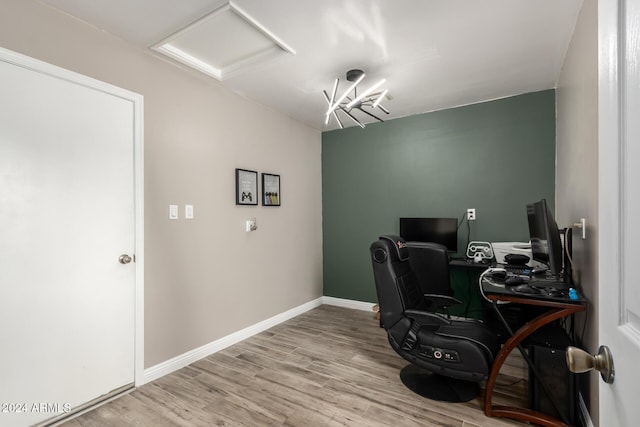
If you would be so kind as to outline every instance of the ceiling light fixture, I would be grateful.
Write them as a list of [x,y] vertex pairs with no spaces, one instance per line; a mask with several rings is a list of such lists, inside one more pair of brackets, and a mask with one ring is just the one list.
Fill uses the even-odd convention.
[[336,97],[339,84],[339,78],[335,80],[331,97],[326,91],[322,91],[328,106],[325,119],[325,126],[329,123],[331,116],[335,118],[340,128],[344,128],[343,124],[339,118],[337,112],[342,112],[359,126],[364,129],[365,125],[352,114],[355,109],[381,122],[385,121],[368,110],[372,110],[379,109],[386,114],[390,112],[380,104],[382,100],[387,94],[388,90],[375,91],[386,82],[386,79],[382,79],[359,94],[358,93],[358,84],[364,79],[365,75],[363,71],[358,69],[348,70],[346,74],[347,81],[353,82],[340,97],[336,101]]

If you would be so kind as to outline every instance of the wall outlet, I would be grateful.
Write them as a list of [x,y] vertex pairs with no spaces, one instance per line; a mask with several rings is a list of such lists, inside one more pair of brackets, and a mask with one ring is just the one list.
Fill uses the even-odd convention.
[[245,226],[246,232],[256,231],[257,229],[257,223],[256,218],[252,218],[252,219],[246,221]]
[[476,220],[476,212],[475,208],[471,208],[467,209],[467,219],[468,221],[472,221]]
[[585,218],[581,218],[580,221],[573,224],[573,228],[577,228],[581,229],[581,235],[583,240],[586,239],[586,220]]

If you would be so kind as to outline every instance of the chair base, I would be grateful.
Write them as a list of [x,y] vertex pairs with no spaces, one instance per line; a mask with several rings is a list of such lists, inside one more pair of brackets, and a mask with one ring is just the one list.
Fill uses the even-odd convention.
[[480,389],[477,382],[467,381],[441,376],[420,368],[414,365],[408,365],[400,371],[400,379],[406,387],[415,393],[421,396],[432,400],[448,402],[466,402],[471,400],[479,395]]

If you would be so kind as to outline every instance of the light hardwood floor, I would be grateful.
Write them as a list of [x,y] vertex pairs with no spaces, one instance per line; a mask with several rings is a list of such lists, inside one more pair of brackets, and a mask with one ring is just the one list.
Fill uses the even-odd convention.
[[[64,427],[133,426],[254,426],[272,425],[313,427],[318,426],[406,426],[494,427],[528,425],[509,420],[485,417],[482,408],[482,394],[471,402],[457,404],[438,402],[425,399],[409,391],[399,380],[399,370],[408,364],[389,347],[384,330],[379,327],[373,313],[323,305],[164,377],[140,387],[131,393],[65,423]],[[500,373],[494,402],[502,404],[526,405],[526,371],[521,358],[513,357]]]

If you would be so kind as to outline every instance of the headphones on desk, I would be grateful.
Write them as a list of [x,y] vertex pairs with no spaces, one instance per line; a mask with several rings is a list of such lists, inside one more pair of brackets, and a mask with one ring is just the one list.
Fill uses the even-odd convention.
[[518,265],[525,265],[530,261],[530,257],[526,255],[522,254],[508,254],[504,256],[504,259],[507,264]]

